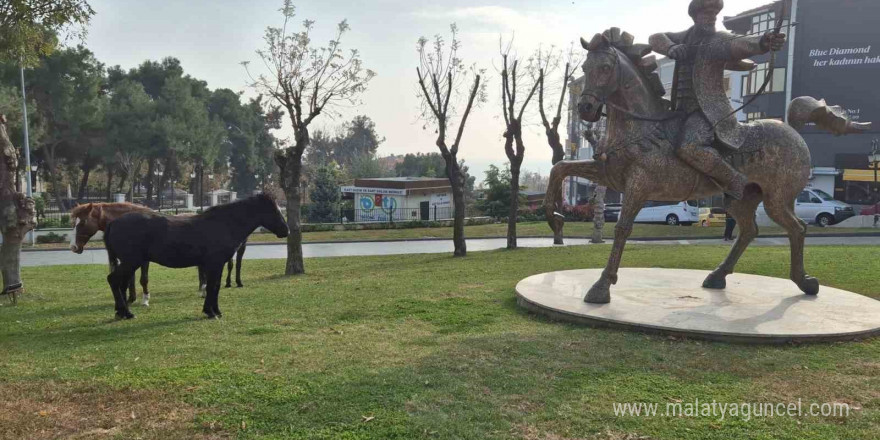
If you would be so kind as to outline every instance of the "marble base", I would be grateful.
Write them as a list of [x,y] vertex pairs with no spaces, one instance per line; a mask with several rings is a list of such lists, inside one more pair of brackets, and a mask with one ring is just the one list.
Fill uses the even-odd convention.
[[733,274],[727,277],[727,288],[722,290],[703,289],[701,285],[709,271],[653,268],[621,268],[619,272],[619,282],[611,288],[611,302],[607,304],[588,304],[583,301],[586,291],[601,276],[602,269],[561,271],[535,275],[522,280],[516,286],[519,305],[539,314],[566,321],[597,326],[607,326],[652,333],[716,340],[750,343],[771,343],[851,340],[880,335],[880,301],[848,291],[822,286],[818,296],[804,295],[791,280],[744,274]]

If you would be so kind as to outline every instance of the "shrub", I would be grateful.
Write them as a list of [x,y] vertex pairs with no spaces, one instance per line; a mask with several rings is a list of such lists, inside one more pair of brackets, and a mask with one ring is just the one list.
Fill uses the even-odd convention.
[[57,234],[53,232],[49,232],[48,234],[44,235],[40,235],[36,237],[36,242],[41,244],[52,243],[62,243],[67,241],[67,234]]

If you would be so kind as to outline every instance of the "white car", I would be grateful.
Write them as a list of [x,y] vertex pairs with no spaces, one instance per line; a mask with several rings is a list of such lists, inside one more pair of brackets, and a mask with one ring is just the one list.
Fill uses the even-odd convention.
[[[795,202],[795,213],[799,218],[808,223],[813,223],[820,227],[824,227],[830,225],[835,224],[855,215],[853,207],[847,204],[837,200],[827,193],[821,190],[814,188],[807,188],[800,193]],[[758,206],[757,215],[767,217],[763,202]]]
[[679,225],[690,225],[699,221],[699,208],[695,201],[680,202],[648,201],[636,217],[635,223],[663,223],[674,226]]

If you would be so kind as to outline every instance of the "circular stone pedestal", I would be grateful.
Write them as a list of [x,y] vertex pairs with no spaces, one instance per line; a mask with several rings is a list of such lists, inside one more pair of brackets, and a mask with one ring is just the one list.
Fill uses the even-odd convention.
[[619,282],[611,288],[611,302],[607,304],[589,304],[582,301],[588,289],[601,275],[602,269],[561,271],[534,275],[519,282],[516,287],[519,304],[531,311],[565,321],[705,339],[754,343],[768,343],[851,340],[880,334],[880,301],[847,291],[822,286],[818,296],[804,295],[791,280],[744,274],[734,274],[727,277],[727,287],[721,291],[701,288],[708,271],[649,268],[624,268],[619,270]]

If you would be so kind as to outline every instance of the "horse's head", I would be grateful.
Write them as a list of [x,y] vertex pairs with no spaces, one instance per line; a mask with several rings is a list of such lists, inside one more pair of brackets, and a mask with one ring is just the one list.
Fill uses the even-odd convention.
[[261,210],[262,213],[259,219],[260,226],[275,234],[279,238],[286,238],[289,234],[289,229],[286,221],[282,214],[281,210],[273,197],[265,194],[261,194],[257,196],[259,203],[266,208]]
[[620,65],[617,53],[603,34],[596,34],[589,43],[581,39],[582,46],[588,51],[588,55],[582,66],[584,74],[584,86],[579,100],[578,109],[581,120],[594,123],[600,119],[603,106],[607,98],[617,91],[619,86],[618,82]]
[[634,44],[632,35],[617,28],[611,28],[600,34],[596,34],[589,42],[581,38],[581,45],[588,51],[588,55],[582,67],[584,74],[584,83],[578,106],[579,116],[586,122],[596,122],[601,118],[603,105],[612,100],[613,95],[622,90],[629,95],[625,99],[646,102],[657,99],[665,93],[659,77],[655,71],[657,67],[654,57],[643,58],[651,52],[650,46],[643,44]]
[[90,238],[98,232],[100,220],[100,208],[96,208],[91,202],[89,204],[77,206],[71,212],[71,218],[74,222],[70,247],[71,251],[80,255],[84,250],[85,245],[89,242]]

